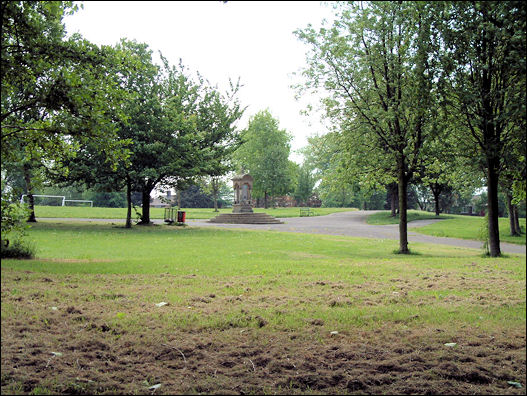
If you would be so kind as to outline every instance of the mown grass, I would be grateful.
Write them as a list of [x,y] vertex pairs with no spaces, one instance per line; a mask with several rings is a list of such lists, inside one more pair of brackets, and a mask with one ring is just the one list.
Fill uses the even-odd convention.
[[[111,219],[124,219],[126,216],[126,208],[79,207],[71,206],[35,206],[35,213],[37,218],[78,218]],[[181,210],[186,212],[186,219],[210,219],[222,213],[232,213],[232,208],[221,209],[217,212],[210,208],[182,208]],[[275,217],[283,218],[284,217],[300,217],[300,208],[295,207],[289,208],[271,208],[267,209],[257,208],[253,211],[267,213]],[[316,215],[324,215],[345,211],[358,210],[354,208],[312,208]],[[164,219],[164,208],[150,208],[151,219]],[[131,211],[133,219],[137,217],[135,211]]]
[[[484,221],[483,217],[455,215],[441,215],[437,217],[432,213],[420,211],[416,211],[410,210],[408,214],[409,227],[412,227],[411,221],[417,220],[434,219],[442,219],[441,221],[425,226],[413,228],[412,231],[434,236],[443,237],[448,237],[464,239],[477,240],[481,240],[481,232]],[[509,218],[499,218],[500,237],[499,241],[523,245],[527,244],[525,234],[519,236],[510,236]],[[389,211],[383,211],[369,216],[367,220],[368,224],[382,225],[383,224],[398,224],[399,217],[391,217]],[[524,233],[525,233],[526,219],[521,217],[520,225]]]
[[[467,216],[456,216],[451,219],[415,229],[415,231],[426,234],[436,236],[445,236],[466,239],[477,239],[483,226],[484,218]],[[500,241],[505,242],[523,245],[526,244],[525,230],[526,222],[526,218],[519,219],[521,228],[524,233],[520,236],[511,236],[510,233],[509,218],[499,218]]]
[[[30,236],[39,248],[36,260],[2,260],[2,274],[23,274],[16,284],[2,281],[2,318],[26,318],[28,313],[19,311],[15,302],[3,299],[5,294],[12,296],[41,292],[45,301],[39,310],[49,309],[48,305],[83,306],[96,304],[112,322],[130,331],[140,331],[147,321],[160,321],[164,330],[218,330],[235,327],[261,327],[260,318],[269,331],[304,331],[315,319],[324,325],[320,329],[352,332],[358,328],[371,329],[388,323],[418,326],[440,325],[456,331],[468,324],[496,330],[505,327],[525,326],[525,257],[483,258],[480,251],[414,243],[417,255],[403,256],[392,253],[396,248],[396,241],[288,233],[169,227],[165,226],[125,228],[103,224],[55,223],[42,221],[31,228]],[[53,278],[53,288],[42,282],[44,274]],[[123,306],[111,295],[126,296],[127,304]],[[154,307],[161,300],[170,303],[165,309]]]
[[[399,216],[392,217],[389,211],[381,211],[368,216],[367,223],[371,225],[376,225],[399,224]],[[408,210],[407,215],[408,222],[419,220],[437,219],[438,217],[434,214],[429,212],[413,210]],[[447,219],[454,218],[450,215],[442,215],[438,218]]]
[[[365,239],[336,236],[211,228],[155,226],[128,229],[110,224],[42,220],[29,230],[29,238],[39,247],[36,260],[1,260],[2,394],[153,394],[150,385],[161,383],[160,394],[244,393],[255,394],[350,394],[358,377],[364,374],[365,394],[412,394],[434,379],[425,393],[465,394],[467,377],[480,387],[477,393],[508,393],[507,380],[524,381],[526,271],[525,256],[483,257],[481,251],[415,243],[413,256],[394,254],[398,241]],[[384,389],[385,371],[395,367],[394,382],[404,365],[404,386],[414,378],[416,387]],[[328,388],[311,388],[302,381],[301,371],[311,378],[341,381]],[[471,366],[493,374],[491,392],[489,382],[480,383]],[[467,375],[455,380],[456,388],[451,388],[451,371],[458,373],[468,365]],[[457,349],[447,348],[444,343],[459,342]]]

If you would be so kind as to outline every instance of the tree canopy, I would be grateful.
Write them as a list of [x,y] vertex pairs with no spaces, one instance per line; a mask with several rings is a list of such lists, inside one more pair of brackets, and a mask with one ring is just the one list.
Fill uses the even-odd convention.
[[49,1],[3,1],[1,5],[2,22],[1,91],[1,127],[2,157],[7,160],[22,146],[27,154],[36,151],[50,158],[60,156],[65,152],[75,152],[75,143],[88,140],[96,142],[110,154],[122,155],[120,142],[116,137],[115,120],[123,116],[120,106],[125,94],[115,82],[114,65],[123,60],[109,47],[98,47],[76,34],[65,40],[66,33],[62,21],[64,15],[74,13],[78,7],[71,2]]
[[263,197],[265,208],[268,204],[267,199],[269,195],[279,195],[288,193],[292,189],[293,171],[292,166],[289,160],[291,135],[285,130],[279,128],[278,120],[274,118],[268,110],[263,110],[251,117],[247,129],[242,132],[242,144],[234,155],[240,169],[251,174],[254,178],[253,197],[258,198]]
[[478,1],[474,2],[452,2],[442,9],[437,20],[444,44],[440,55],[445,72],[444,87],[451,118],[461,127],[452,132],[457,136],[458,153],[463,156],[469,155],[470,161],[478,166],[486,180],[488,196],[489,240],[490,256],[500,256],[500,245],[498,221],[498,187],[501,174],[506,169],[511,170],[510,176],[515,175],[517,180],[521,180],[522,167],[517,167],[516,163],[525,162],[524,149],[526,145],[525,121],[526,113],[526,63],[525,54],[526,32],[526,9],[523,3],[516,1]]
[[70,172],[64,177],[62,171],[57,172],[62,182],[76,182],[93,184],[105,181],[118,189],[125,186],[130,191],[140,191],[142,195],[142,209],[141,224],[150,224],[150,204],[151,194],[154,189],[180,188],[202,175],[221,174],[226,169],[224,158],[236,148],[239,140],[235,123],[241,116],[243,111],[236,98],[239,85],[231,85],[231,91],[223,94],[200,76],[192,78],[183,64],[172,66],[161,56],[164,65],[158,66],[152,62],[152,52],[146,44],[141,44],[134,41],[122,40],[116,49],[137,60],[138,67],[123,77],[122,85],[132,99],[124,105],[123,110],[127,116],[126,120],[120,123],[117,134],[120,139],[128,142],[129,157],[116,168],[104,166],[104,153],[90,143],[83,145],[81,150],[65,164]]
[[308,68],[303,72],[306,79],[305,90],[324,88],[329,94],[324,100],[327,115],[336,123],[352,147],[358,147],[370,163],[377,165],[371,173],[375,178],[379,178],[379,170],[397,177],[399,190],[400,236],[400,253],[408,253],[406,209],[407,211],[407,186],[423,159],[422,148],[433,131],[428,126],[430,115],[429,106],[432,91],[431,83],[435,75],[434,66],[430,59],[435,34],[430,29],[432,16],[425,3],[411,2],[369,2],[336,4],[337,16],[331,28],[324,27],[317,31],[310,27],[297,32],[298,37],[310,46],[311,51],[308,55]]

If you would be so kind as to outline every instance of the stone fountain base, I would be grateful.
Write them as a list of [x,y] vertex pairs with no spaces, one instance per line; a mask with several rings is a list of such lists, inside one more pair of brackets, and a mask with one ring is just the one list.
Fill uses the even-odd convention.
[[282,224],[284,223],[274,217],[269,215],[265,213],[256,213],[252,212],[248,213],[242,213],[235,213],[221,214],[213,218],[208,221],[210,223],[242,224]]

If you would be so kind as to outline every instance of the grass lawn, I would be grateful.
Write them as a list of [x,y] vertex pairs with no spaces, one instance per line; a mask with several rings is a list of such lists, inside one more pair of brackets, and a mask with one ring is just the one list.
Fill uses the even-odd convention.
[[[381,211],[368,216],[367,223],[371,225],[376,225],[399,224],[399,216],[393,217],[390,215],[390,211]],[[408,222],[418,220],[437,219],[436,215],[429,212],[414,210],[408,210],[407,215]],[[451,215],[441,215],[440,218],[448,219],[453,218]]]
[[[434,236],[476,240],[480,239],[481,228],[483,225],[484,217],[453,215],[447,215],[440,215],[439,218],[443,220],[430,225],[420,227],[412,228],[413,231]],[[510,243],[525,245],[526,241],[525,235],[519,236],[510,236],[509,218],[499,218],[500,236],[500,241]],[[368,216],[367,223],[379,225],[384,224],[398,224],[399,218],[392,218],[389,211],[384,211]],[[408,221],[430,219],[438,219],[433,213],[411,210],[408,213]],[[522,217],[519,221],[523,232],[525,232],[526,226],[526,219]],[[412,224],[407,224],[411,228]]]
[[[469,394],[525,394],[526,375],[525,362],[526,276],[525,255],[485,259],[478,250],[414,243],[415,255],[403,256],[393,253],[399,242],[322,235],[161,226],[124,228],[107,224],[41,221],[30,228],[29,235],[39,249],[35,260],[1,260],[2,394],[20,393],[147,394],[249,393],[254,394]],[[521,382],[521,390],[508,382]]]
[[[126,208],[79,207],[71,206],[35,206],[35,213],[37,218],[88,218],[111,219],[126,219]],[[232,213],[232,208],[222,209],[217,212],[210,208],[182,208],[186,213],[186,219],[210,219],[222,213]],[[258,212],[264,212],[278,218],[289,217],[300,217],[300,208],[296,207],[290,208],[274,208],[266,209],[258,208],[253,211]],[[358,210],[354,208],[312,208],[316,215],[325,215],[338,212]],[[164,219],[164,208],[150,208],[151,219]],[[132,210],[132,217],[136,218],[136,213]]]

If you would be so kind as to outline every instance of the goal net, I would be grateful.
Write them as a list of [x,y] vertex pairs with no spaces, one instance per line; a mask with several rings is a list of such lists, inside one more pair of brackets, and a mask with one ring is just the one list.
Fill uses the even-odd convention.
[[[66,202],[65,196],[47,195],[37,195],[33,195],[35,205],[44,206],[65,206],[65,200]],[[20,203],[28,203],[28,199],[27,194],[23,194],[20,199]]]
[[93,201],[89,200],[65,200],[64,202],[64,206],[86,206],[93,207]]

